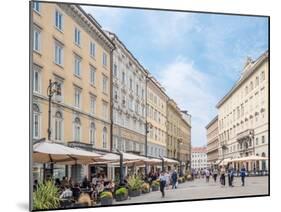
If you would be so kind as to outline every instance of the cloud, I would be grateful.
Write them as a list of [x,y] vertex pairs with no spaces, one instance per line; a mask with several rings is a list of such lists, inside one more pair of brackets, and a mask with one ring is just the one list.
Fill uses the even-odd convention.
[[192,116],[192,145],[206,145],[206,132],[205,127],[210,120],[215,116],[216,112],[215,106],[217,99],[211,92],[212,83],[209,78],[208,74],[198,70],[194,67],[193,62],[179,55],[174,61],[169,64],[166,64],[164,69],[159,70],[159,80],[167,90],[167,94],[176,101],[181,109],[187,109]]

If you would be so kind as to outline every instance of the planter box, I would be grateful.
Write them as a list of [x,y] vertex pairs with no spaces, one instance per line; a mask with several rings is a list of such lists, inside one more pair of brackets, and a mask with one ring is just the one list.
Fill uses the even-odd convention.
[[129,190],[129,196],[132,197],[140,196],[141,192],[140,190]]
[[159,187],[152,187],[152,191],[159,191]]
[[149,193],[150,191],[150,189],[146,191],[142,190],[142,193]]
[[120,196],[116,196],[115,199],[117,201],[124,201],[128,199],[128,195],[124,196],[125,195],[118,195]]
[[113,201],[113,199],[111,198],[102,198],[101,200],[100,198],[101,205],[112,205]]

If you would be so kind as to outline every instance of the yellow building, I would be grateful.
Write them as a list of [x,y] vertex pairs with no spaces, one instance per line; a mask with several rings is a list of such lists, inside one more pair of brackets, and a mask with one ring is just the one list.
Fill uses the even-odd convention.
[[182,141],[180,135],[181,113],[179,108],[176,103],[173,99],[169,99],[167,102],[167,147],[167,156],[171,158],[179,159],[179,150],[182,143]]
[[166,156],[166,135],[167,131],[166,128],[167,106],[167,100],[168,98],[163,87],[160,84],[154,77],[151,76],[147,78],[146,88],[147,92],[147,102],[146,100],[147,114],[148,130],[149,132],[147,136],[147,155],[155,157]]
[[219,143],[218,136],[219,135],[218,128],[218,116],[217,116],[211,120],[206,127],[207,137],[207,161],[212,167],[218,160],[218,147]]
[[[248,58],[247,59],[240,78],[233,87],[217,104],[218,112],[219,142],[219,159],[228,158],[236,158],[254,155],[268,157],[268,153],[269,135],[268,136],[269,124],[268,114],[269,106],[269,81],[268,50],[255,60]],[[251,163],[246,163],[246,168],[250,170],[268,170],[268,165],[266,160],[261,162]],[[235,168],[239,168],[239,164],[235,164]]]
[[184,167],[186,168],[181,170],[185,171],[184,170],[189,168],[191,159],[191,127],[190,123],[186,121],[184,117],[185,115],[189,116],[189,114],[182,113],[182,115],[179,123],[179,138],[181,143],[180,144],[178,154],[178,160],[182,163],[182,167]]
[[[51,110],[51,140],[74,146],[89,147],[110,150],[111,146],[111,118],[110,110],[111,100],[111,55],[114,48],[114,45],[101,29],[99,25],[92,17],[88,15],[77,5],[34,2],[32,10],[32,30],[33,50],[32,54],[33,106],[33,110],[32,131],[34,140],[40,139],[48,137],[47,131],[48,127],[48,102],[47,89],[49,85],[49,79],[61,86],[61,96],[54,95],[52,99]],[[84,173],[82,169],[80,173]]]

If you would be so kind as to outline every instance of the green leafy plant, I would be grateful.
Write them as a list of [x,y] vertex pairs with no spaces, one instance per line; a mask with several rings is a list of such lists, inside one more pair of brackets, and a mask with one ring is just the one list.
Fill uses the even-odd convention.
[[139,176],[131,176],[133,177],[129,177],[128,182],[128,184],[129,190],[133,191],[137,190],[140,190],[143,183],[143,182]]
[[34,210],[49,209],[54,209],[58,208],[60,204],[59,197],[59,191],[52,181],[47,181],[43,183],[41,183],[39,184],[36,190],[33,194],[33,208]]
[[103,193],[102,191],[100,198],[103,199],[112,199],[113,197],[112,193],[108,191],[104,191]]
[[120,187],[122,188],[117,189],[115,193],[116,196],[127,196],[128,194],[128,190],[124,187]]
[[151,187],[160,187],[160,182],[155,180],[155,181],[152,182]]

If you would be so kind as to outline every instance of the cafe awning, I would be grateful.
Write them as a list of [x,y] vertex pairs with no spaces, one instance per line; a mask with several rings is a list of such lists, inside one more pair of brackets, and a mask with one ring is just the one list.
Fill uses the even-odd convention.
[[42,141],[33,145],[33,155],[32,153],[33,162],[38,163],[49,163],[49,162],[61,164],[86,164],[91,163],[101,157],[101,155],[96,153],[83,150],[69,147],[62,144],[55,143],[51,141]]
[[231,162],[244,162],[253,161],[257,161],[268,160],[268,159],[267,157],[263,157],[259,156],[251,155],[252,156],[248,156],[239,158],[232,159]]

